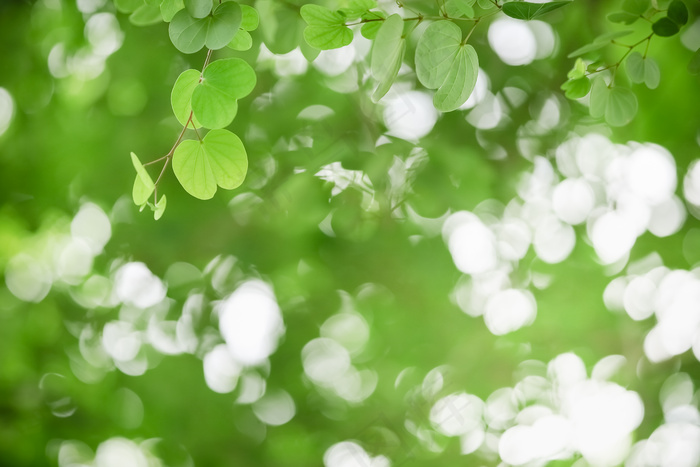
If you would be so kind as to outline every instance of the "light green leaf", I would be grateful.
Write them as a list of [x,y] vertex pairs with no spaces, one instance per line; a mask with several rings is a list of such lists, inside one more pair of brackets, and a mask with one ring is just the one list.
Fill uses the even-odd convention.
[[129,21],[133,24],[137,26],[146,26],[162,22],[162,17],[158,6],[153,6],[144,4],[132,13],[129,18]]
[[475,14],[473,9],[470,3],[466,0],[448,0],[445,3],[445,11],[449,17],[458,18],[464,16],[464,17],[473,18]]
[[239,31],[234,37],[228,45],[228,47],[234,50],[243,51],[249,50],[252,46],[252,37],[249,32],[243,29],[239,29]]
[[598,43],[594,41],[593,43],[585,45],[575,50],[567,55],[567,58],[571,58],[586,54],[587,53],[604,48],[607,44],[602,42]]
[[624,11],[637,16],[644,14],[650,6],[650,0],[624,0],[622,7]]
[[[198,70],[190,69],[185,71],[179,76],[174,85],[171,94],[171,104],[174,114],[182,126],[186,125],[192,110],[191,105],[192,94],[199,82],[201,74]],[[197,128],[202,126],[193,114],[191,125]]]
[[473,90],[478,72],[478,57],[472,46],[462,44],[462,34],[460,28],[450,21],[439,21],[428,26],[419,40],[416,50],[416,71],[419,81],[429,89],[438,89],[434,97],[434,104],[437,109],[445,112],[455,110],[465,102]]
[[578,99],[583,97],[587,95],[591,88],[591,84],[590,80],[586,77],[579,77],[581,78],[572,79],[565,82],[560,88],[565,91],[565,96],[570,99]]
[[624,37],[634,32],[634,29],[625,29],[623,30],[613,31],[599,35],[594,40],[595,43],[602,43],[607,45],[609,41],[623,37]]
[[248,166],[247,155],[242,142],[236,135],[229,131],[221,129],[217,129],[209,132],[204,139],[204,150],[206,154],[210,159],[211,167],[217,183],[221,188],[228,189],[232,189],[236,188],[242,184],[246,175]]
[[155,188],[154,183],[145,168],[141,163],[137,156],[131,151],[131,157],[132,163],[137,173],[132,190],[132,199],[136,205],[141,206],[145,204]]
[[496,6],[492,0],[477,0],[479,7],[485,10],[489,10],[495,7],[497,7]]
[[636,95],[629,89],[616,86],[611,89],[608,95],[605,113],[605,121],[612,126],[623,126],[630,122],[636,113],[638,105]]
[[204,71],[202,75],[203,79],[195,88],[192,95],[192,108],[197,119],[205,128],[222,128],[230,124],[237,112],[237,100],[250,94],[256,85],[256,76],[254,70],[243,60],[236,58],[218,60],[211,63]]
[[163,0],[160,5],[161,16],[165,22],[170,22],[173,18],[176,13],[184,8],[183,0]]
[[259,24],[259,16],[258,12],[254,8],[247,5],[240,5],[242,13],[242,18],[240,28],[246,31],[252,31],[258,28]]
[[332,11],[327,8],[311,4],[306,4],[301,7],[301,16],[308,25],[304,31],[304,38],[309,45],[322,50],[326,50],[338,48],[348,45],[352,42],[353,36],[352,32],[345,24],[345,16],[337,12]]
[[640,83],[644,82],[645,70],[645,60],[639,52],[633,52],[627,57],[626,62],[626,67],[627,73],[630,79],[634,83]]
[[166,195],[162,195],[162,196],[158,202],[156,203],[154,211],[154,218],[156,221],[160,219],[164,213],[166,208],[167,202],[167,200]]
[[378,32],[372,48],[371,57],[371,71],[374,78],[378,81],[378,85],[372,97],[375,102],[379,101],[388,91],[396,78],[402,63],[406,44],[403,36],[403,19],[398,14],[394,14],[385,20]]
[[570,79],[577,79],[581,78],[585,76],[586,67],[585,63],[581,58],[577,58],[574,67],[568,72],[567,77]]
[[181,10],[175,15],[170,23],[169,30],[170,39],[177,49],[184,53],[195,53],[206,45],[209,49],[216,50],[225,46],[231,41],[238,31],[241,21],[242,15],[240,6],[235,2],[225,2],[218,5],[211,16],[199,19],[192,17],[186,9]]
[[646,62],[644,78],[644,82],[646,86],[650,89],[654,89],[658,87],[660,80],[660,70],[657,63],[653,58],[647,57],[645,60]]
[[595,118],[599,118],[604,116],[610,90],[603,79],[599,77],[593,80],[590,93],[589,110],[591,116]]
[[648,57],[644,58],[639,52],[633,52],[626,58],[626,67],[630,80],[634,83],[645,83],[648,88],[654,89],[658,86],[660,79],[660,71],[658,65],[652,58]]
[[461,29],[453,23],[448,21],[437,21],[427,27],[417,43],[415,59],[417,77],[424,86],[430,89],[436,89],[444,83],[461,45],[462,35]]
[[200,199],[210,199],[215,193],[218,185],[225,189],[232,189],[238,187],[244,181],[247,170],[247,156],[242,143],[238,137],[229,131],[220,129],[210,131],[201,142],[190,140],[183,141],[176,150],[173,157],[173,169],[179,181],[188,193]]
[[132,13],[144,4],[144,0],[114,0],[115,6],[119,12],[126,13]]
[[184,0],[184,5],[190,15],[194,18],[203,18],[209,15],[212,9],[212,0]]
[[572,2],[569,1],[557,1],[555,2],[541,3],[513,2],[505,3],[502,8],[503,13],[515,19],[528,20],[533,20],[556,9],[563,7]]
[[220,4],[214,9],[209,24],[205,43],[206,47],[213,50],[217,50],[223,48],[231,41],[238,31],[242,20],[242,11],[240,6],[235,2],[225,2]]
[[381,11],[371,11],[362,15],[362,20],[372,20],[362,25],[361,34],[366,38],[370,40],[374,40],[379,30],[383,23],[380,19],[386,19],[386,14]]
[[377,7],[377,4],[375,0],[352,0],[348,2],[348,6],[339,10],[339,12],[345,16],[347,20],[351,20],[356,19],[360,17],[367,11]]
[[461,46],[456,56],[453,60],[447,77],[434,96],[434,104],[437,110],[447,112],[455,110],[467,101],[473,90],[476,82],[478,71],[478,57],[476,52],[472,46],[467,44]]
[[204,146],[202,142],[191,140],[185,140],[180,143],[176,149],[173,156],[173,170],[178,180],[183,187],[190,195],[203,200],[212,198],[217,190],[216,180],[209,159],[204,150]]

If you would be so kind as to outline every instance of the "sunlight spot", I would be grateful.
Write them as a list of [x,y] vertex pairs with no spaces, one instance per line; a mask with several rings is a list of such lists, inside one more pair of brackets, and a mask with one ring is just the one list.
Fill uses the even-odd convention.
[[508,18],[500,18],[492,22],[488,31],[488,41],[491,47],[503,62],[511,66],[526,65],[530,63],[535,59],[537,52],[537,44],[535,36],[533,32],[524,22]]
[[285,390],[275,390],[277,391],[267,393],[264,397],[254,403],[252,407],[253,411],[258,419],[267,425],[278,426],[282,425],[290,421],[294,416],[296,412],[296,406],[291,396]]

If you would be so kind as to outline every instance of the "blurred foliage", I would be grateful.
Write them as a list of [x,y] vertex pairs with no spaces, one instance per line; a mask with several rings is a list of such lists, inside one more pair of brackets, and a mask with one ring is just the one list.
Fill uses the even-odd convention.
[[[21,301],[2,284],[0,294],[0,464],[10,466],[55,465],[62,440],[79,440],[94,450],[108,438],[161,439],[154,449],[165,465],[252,465],[319,466],[329,445],[355,438],[372,454],[383,454],[400,465],[454,465],[478,462],[460,455],[458,442],[436,434],[437,449],[426,449],[403,425],[408,414],[427,426],[431,401],[415,400],[412,390],[434,368],[447,364],[451,370],[441,394],[465,390],[484,399],[496,389],[513,385],[520,362],[533,359],[545,362],[564,352],[575,351],[589,367],[606,355],[623,354],[628,362],[620,379],[644,399],[646,413],[637,436],[647,437],[664,419],[658,401],[659,388],[669,374],[683,370],[700,385],[700,364],[690,353],[653,366],[643,359],[643,341],[652,324],[606,310],[601,297],[614,272],[599,263],[591,246],[580,240],[568,260],[550,266],[530,252],[523,260],[523,275],[550,275],[550,286],[533,292],[538,304],[535,324],[503,336],[491,335],[481,319],[466,316],[450,298],[460,276],[438,230],[431,233],[409,219],[409,210],[425,218],[437,218],[449,211],[472,210],[485,200],[510,201],[523,172],[531,169],[533,155],[547,155],[574,133],[603,132],[614,142],[639,141],[657,143],[673,153],[680,178],[698,155],[698,76],[685,72],[692,55],[677,36],[652,41],[648,48],[662,72],[659,87],[636,86],[640,112],[629,125],[611,130],[589,116],[585,105],[564,99],[560,87],[575,62],[566,55],[610,29],[605,16],[620,9],[611,2],[576,2],[547,16],[557,35],[553,55],[523,67],[506,66],[489,48],[485,28],[471,39],[494,92],[515,86],[524,97],[494,129],[477,129],[465,120],[465,110],[441,115],[431,132],[415,144],[390,135],[387,144],[374,146],[385,130],[381,104],[372,103],[370,86],[361,80],[358,91],[338,93],[340,78],[327,76],[312,65],[303,74],[279,76],[272,60],[259,59],[262,39],[273,53],[287,53],[300,43],[304,22],[281,9],[308,2],[260,0],[261,28],[251,32],[254,47],[244,52],[222,49],[216,58],[241,57],[255,67],[259,79],[251,95],[239,103],[238,114],[229,128],[245,142],[249,166],[246,182],[235,191],[219,190],[210,202],[189,197],[170,173],[161,183],[170,209],[160,221],[139,213],[129,196],[134,178],[131,150],[145,161],[164,155],[181,129],[170,108],[171,87],[182,70],[202,67],[206,51],[184,56],[170,44],[166,23],[137,28],[109,2],[81,0],[4,1],[0,2],[0,86],[11,94],[15,109],[9,127],[0,137],[0,271],[20,252],[48,252],[53,241],[70,230],[70,221],[86,202],[94,203],[109,215],[112,237],[94,261],[92,272],[109,278],[124,261],[139,261],[168,283],[168,319],[177,319],[191,294],[202,293],[205,304],[198,322],[200,337],[217,328],[212,303],[224,298],[247,278],[262,278],[272,286],[287,329],[267,367],[258,369],[270,390],[283,389],[293,397],[297,414],[283,426],[265,426],[247,404],[233,404],[238,393],[218,395],[206,386],[201,359],[212,343],[203,339],[196,351],[170,357],[149,349],[149,370],[133,377],[113,367],[80,371],[79,329],[87,325],[97,330],[130,310],[117,306],[83,306],[73,297],[84,282],[59,283],[38,303]],[[301,349],[319,334],[319,327],[342,307],[342,290],[370,326],[369,342],[357,362],[379,375],[375,392],[360,404],[323,394],[303,373]],[[698,221],[691,216],[680,231],[662,240],[646,232],[633,246],[630,262],[656,251],[669,268],[690,269],[698,263]],[[99,65],[80,57],[89,47],[85,24],[100,11],[114,13],[124,43]],[[363,172],[371,184],[371,210],[360,183],[333,194],[334,184],[314,175],[336,161],[345,169]],[[546,131],[530,131],[546,99],[556,97],[562,118]],[[389,173],[397,158],[405,163],[419,146],[423,156],[402,185],[394,184]],[[326,106],[332,114],[313,121],[298,117],[309,106]],[[194,265],[196,271],[178,286],[175,263]],[[281,36],[269,33],[264,19],[276,15]],[[227,257],[232,258],[226,279],[212,279]],[[608,48],[598,51],[610,64],[620,58]],[[697,19],[700,5],[692,1],[689,24]],[[367,71],[368,63],[358,62],[359,76]],[[410,369],[400,384],[394,384],[403,370]],[[415,79],[400,74],[399,83]]]

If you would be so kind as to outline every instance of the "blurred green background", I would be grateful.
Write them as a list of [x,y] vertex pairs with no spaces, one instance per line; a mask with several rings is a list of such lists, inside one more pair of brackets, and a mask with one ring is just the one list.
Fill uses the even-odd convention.
[[[504,336],[493,336],[482,320],[463,313],[451,297],[461,276],[437,227],[431,231],[408,214],[437,219],[448,212],[472,211],[486,199],[506,203],[516,196],[521,174],[532,171],[533,155],[553,156],[555,149],[574,134],[600,131],[615,143],[651,142],[665,147],[674,156],[680,181],[693,160],[698,158],[700,82],[684,70],[691,54],[678,37],[654,40],[649,51],[661,67],[661,85],[654,91],[635,86],[641,109],[631,125],[613,130],[589,118],[585,106],[564,99],[559,87],[574,62],[565,55],[612,27],[604,19],[616,2],[578,2],[547,17],[557,37],[552,55],[522,67],[507,66],[490,50],[484,26],[472,39],[494,95],[512,86],[522,91],[523,101],[504,110],[504,117],[496,128],[478,129],[465,120],[468,110],[442,115],[428,135],[413,143],[392,136],[379,148],[374,143],[386,131],[381,105],[370,101],[371,83],[360,81],[357,91],[339,92],[338,80],[309,65],[303,74],[281,75],[269,53],[260,54],[263,32],[254,32],[254,48],[248,52],[216,51],[214,57],[241,56],[255,66],[259,81],[252,95],[239,104],[239,112],[231,128],[246,144],[250,168],[244,186],[232,192],[221,190],[206,203],[188,196],[169,169],[159,191],[168,195],[168,210],[159,222],[130,203],[134,174],[129,151],[147,162],[168,151],[180,129],[169,105],[171,86],[184,68],[200,68],[206,54],[182,55],[169,43],[166,23],[137,28],[109,2],[62,0],[22,1],[0,1],[0,85],[11,97],[11,119],[0,140],[0,271],[21,253],[43,264],[71,263],[71,259],[56,258],[80,207],[92,202],[108,216],[111,236],[85,273],[67,279],[46,266],[51,290],[34,302],[18,299],[4,283],[0,288],[0,464],[10,466],[57,465],[66,440],[76,440],[76,460],[108,439],[155,440],[151,449],[164,465],[321,466],[324,452],[334,443],[355,438],[372,455],[384,454],[396,465],[497,465],[497,457],[477,453],[463,458],[458,441],[432,431],[430,444],[407,430],[406,418],[430,431],[429,411],[436,397],[463,390],[486,400],[495,390],[515,384],[524,360],[549,361],[561,353],[576,352],[589,368],[606,355],[619,354],[628,359],[617,377],[621,385],[642,395],[646,415],[635,437],[646,438],[663,420],[658,390],[669,375],[683,371],[698,385],[700,366],[690,351],[656,365],[644,360],[643,339],[654,324],[605,309],[602,293],[616,272],[599,263],[582,226],[576,226],[577,242],[572,254],[561,264],[545,264],[531,249],[511,274],[521,283],[537,275],[548,276],[548,287],[531,289],[538,304],[535,323]],[[294,399],[295,416],[281,426],[265,425],[248,403],[235,403],[241,384],[230,394],[217,394],[206,385],[201,358],[221,340],[214,305],[254,277],[271,284],[286,328],[267,365],[247,370],[264,380],[268,392],[284,390]],[[301,348],[320,335],[320,326],[343,307],[344,299],[368,323],[369,339],[352,364],[376,375],[376,389],[365,399],[354,403],[318,386],[305,374]],[[196,344],[190,351],[167,356],[143,343],[149,370],[138,376],[127,375],[109,361],[99,366],[85,362],[86,329],[92,330],[97,347],[104,324],[130,316],[144,330],[152,314],[175,323],[188,305],[193,310]],[[167,303],[146,310],[107,299],[113,292],[86,293],[88,278],[109,289],[120,265],[140,261],[167,284]],[[656,251],[670,269],[692,269],[700,260],[699,221],[690,215],[681,230],[664,239],[643,233],[630,253],[630,263]],[[353,183],[336,195],[333,184],[315,174],[336,161],[346,170],[362,171],[371,186]],[[561,118],[545,130],[531,131],[545,101],[555,95]],[[445,366],[443,387],[429,397],[416,389],[432,369]],[[419,146],[425,155],[398,185],[391,175],[397,159],[406,162]],[[315,121],[298,115],[312,105],[325,105],[333,114]],[[85,24],[105,13],[94,25],[92,42]],[[361,79],[367,65],[360,61],[353,65]],[[187,300],[193,296],[202,297],[200,307]],[[700,5],[692,2],[691,24]],[[604,49],[613,61],[620,53]],[[414,83],[409,73],[399,82]],[[130,465],[125,459],[109,465]]]

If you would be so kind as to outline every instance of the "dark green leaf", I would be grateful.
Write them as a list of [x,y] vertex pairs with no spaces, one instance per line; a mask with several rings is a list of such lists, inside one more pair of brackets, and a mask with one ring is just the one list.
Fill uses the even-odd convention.
[[667,13],[667,17],[677,24],[677,25],[682,26],[686,24],[688,20],[688,10],[685,4],[682,0],[673,0],[669,5]]
[[679,32],[679,26],[675,22],[668,18],[664,17],[655,22],[652,26],[652,29],[655,34],[662,37],[669,37],[674,35]]
[[614,23],[619,23],[628,25],[633,23],[640,19],[640,15],[638,15],[622,11],[624,12],[617,12],[609,14],[607,17],[608,20]]
[[503,5],[502,10],[506,15],[516,19],[527,20],[535,19],[547,13],[571,3],[570,1],[557,1],[559,2],[539,3],[517,2],[510,2]]
[[241,23],[242,15],[240,6],[234,2],[225,2],[218,5],[211,16],[199,19],[192,17],[186,9],[179,11],[173,18],[169,27],[169,32],[172,43],[183,53],[194,53],[202,49],[205,45],[212,50],[217,50],[227,45],[233,38],[238,31]]

